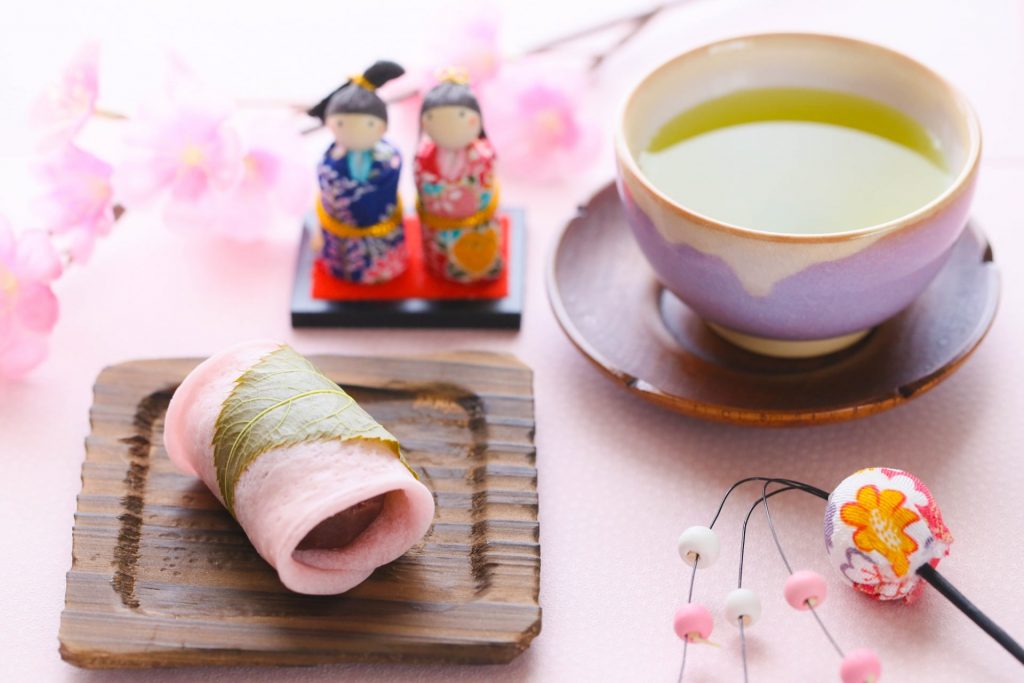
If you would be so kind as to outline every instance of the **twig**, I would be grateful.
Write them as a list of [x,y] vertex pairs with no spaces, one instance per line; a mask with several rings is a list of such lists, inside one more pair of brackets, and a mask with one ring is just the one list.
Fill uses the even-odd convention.
[[[61,263],[62,271],[65,270],[75,263],[75,260],[70,249],[55,245],[58,257]],[[113,219],[115,222],[121,219],[126,210],[122,204],[118,203],[112,206]],[[52,229],[47,233],[51,239],[55,238],[56,234]]]
[[[571,33],[560,36],[530,48],[523,54],[530,55],[537,54],[549,51],[571,42],[596,34],[626,23],[646,22],[662,11],[691,0],[668,0],[649,9],[634,14],[616,17]],[[613,51],[618,45],[612,47]]]
[[119,112],[97,108],[92,113],[92,115],[98,118],[102,118],[112,120],[128,120],[128,116]]
[[[589,70],[594,71],[601,67],[606,60],[625,45],[644,29],[658,14],[677,6],[693,0],[668,0],[641,12],[617,17],[562,35],[530,48],[524,52],[522,56],[531,56],[548,52],[572,42],[597,34],[624,24],[630,27],[627,31],[605,50],[592,55]],[[270,99],[242,99],[237,101],[244,106],[283,106],[296,113],[305,114],[309,107],[298,103],[277,101]],[[405,91],[385,98],[385,103],[394,104],[407,100],[420,94],[419,88],[411,88]],[[97,108],[94,113],[97,117],[115,120],[124,120],[129,118],[121,113]],[[299,131],[303,135],[313,134],[323,128],[322,123]]]
[[647,12],[636,16],[632,21],[632,27],[619,38],[616,42],[603,52],[594,55],[590,67],[590,71],[596,71],[604,62],[609,57],[615,52],[620,49],[646,27],[655,16],[674,5],[688,0],[676,0],[673,2],[664,3],[653,8]]

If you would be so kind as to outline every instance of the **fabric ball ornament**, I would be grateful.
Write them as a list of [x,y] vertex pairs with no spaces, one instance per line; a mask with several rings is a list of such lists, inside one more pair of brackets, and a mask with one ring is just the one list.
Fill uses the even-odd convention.
[[826,549],[833,565],[855,589],[879,600],[904,600],[911,603],[925,586],[916,571],[927,562],[936,567],[940,559],[948,555],[952,537],[928,488],[916,476],[901,470],[876,467],[860,470],[843,480],[831,494],[826,507],[824,525]]

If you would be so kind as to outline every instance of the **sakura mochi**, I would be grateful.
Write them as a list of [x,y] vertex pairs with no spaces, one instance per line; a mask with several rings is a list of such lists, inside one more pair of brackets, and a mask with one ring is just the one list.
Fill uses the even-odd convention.
[[183,471],[200,477],[237,520],[260,555],[277,570],[281,582],[292,591],[309,594],[337,594],[360,584],[379,566],[395,560],[417,543],[429,529],[434,515],[434,497],[405,462],[398,441],[360,407],[348,394],[287,345],[262,341],[241,344],[209,358],[194,369],[174,393],[165,418],[165,446],[171,460]]

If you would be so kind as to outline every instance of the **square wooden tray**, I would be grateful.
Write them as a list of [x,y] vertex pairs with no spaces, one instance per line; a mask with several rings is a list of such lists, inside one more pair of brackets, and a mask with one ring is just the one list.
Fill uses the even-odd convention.
[[531,370],[510,356],[481,353],[456,353],[418,358],[316,356],[312,360],[400,439],[411,461],[436,496],[435,523],[423,542],[351,591],[341,596],[304,596],[287,591],[229,515],[200,481],[176,471],[163,450],[162,425],[170,395],[198,359],[135,361],[107,368],[98,378],[73,533],[73,553],[60,629],[61,656],[74,665],[91,668],[221,665],[297,665],[359,661],[505,663],[524,651],[540,630],[539,581],[540,562]]

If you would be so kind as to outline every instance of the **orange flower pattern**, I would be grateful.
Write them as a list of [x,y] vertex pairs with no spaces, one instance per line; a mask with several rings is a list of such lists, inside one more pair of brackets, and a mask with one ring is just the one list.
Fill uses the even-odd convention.
[[861,469],[838,484],[829,497],[824,520],[825,544],[832,564],[854,588],[876,599],[913,601],[925,586],[917,570],[924,564],[936,565],[948,552],[953,539],[930,492],[921,480],[909,472],[885,467]]
[[909,558],[918,548],[917,542],[906,533],[906,527],[920,519],[919,515],[903,505],[907,497],[897,489],[879,489],[873,485],[864,485],[857,491],[856,502],[845,503],[840,510],[840,520],[856,529],[852,537],[856,547],[864,551],[876,551],[888,560],[897,576],[905,576],[909,569]]

